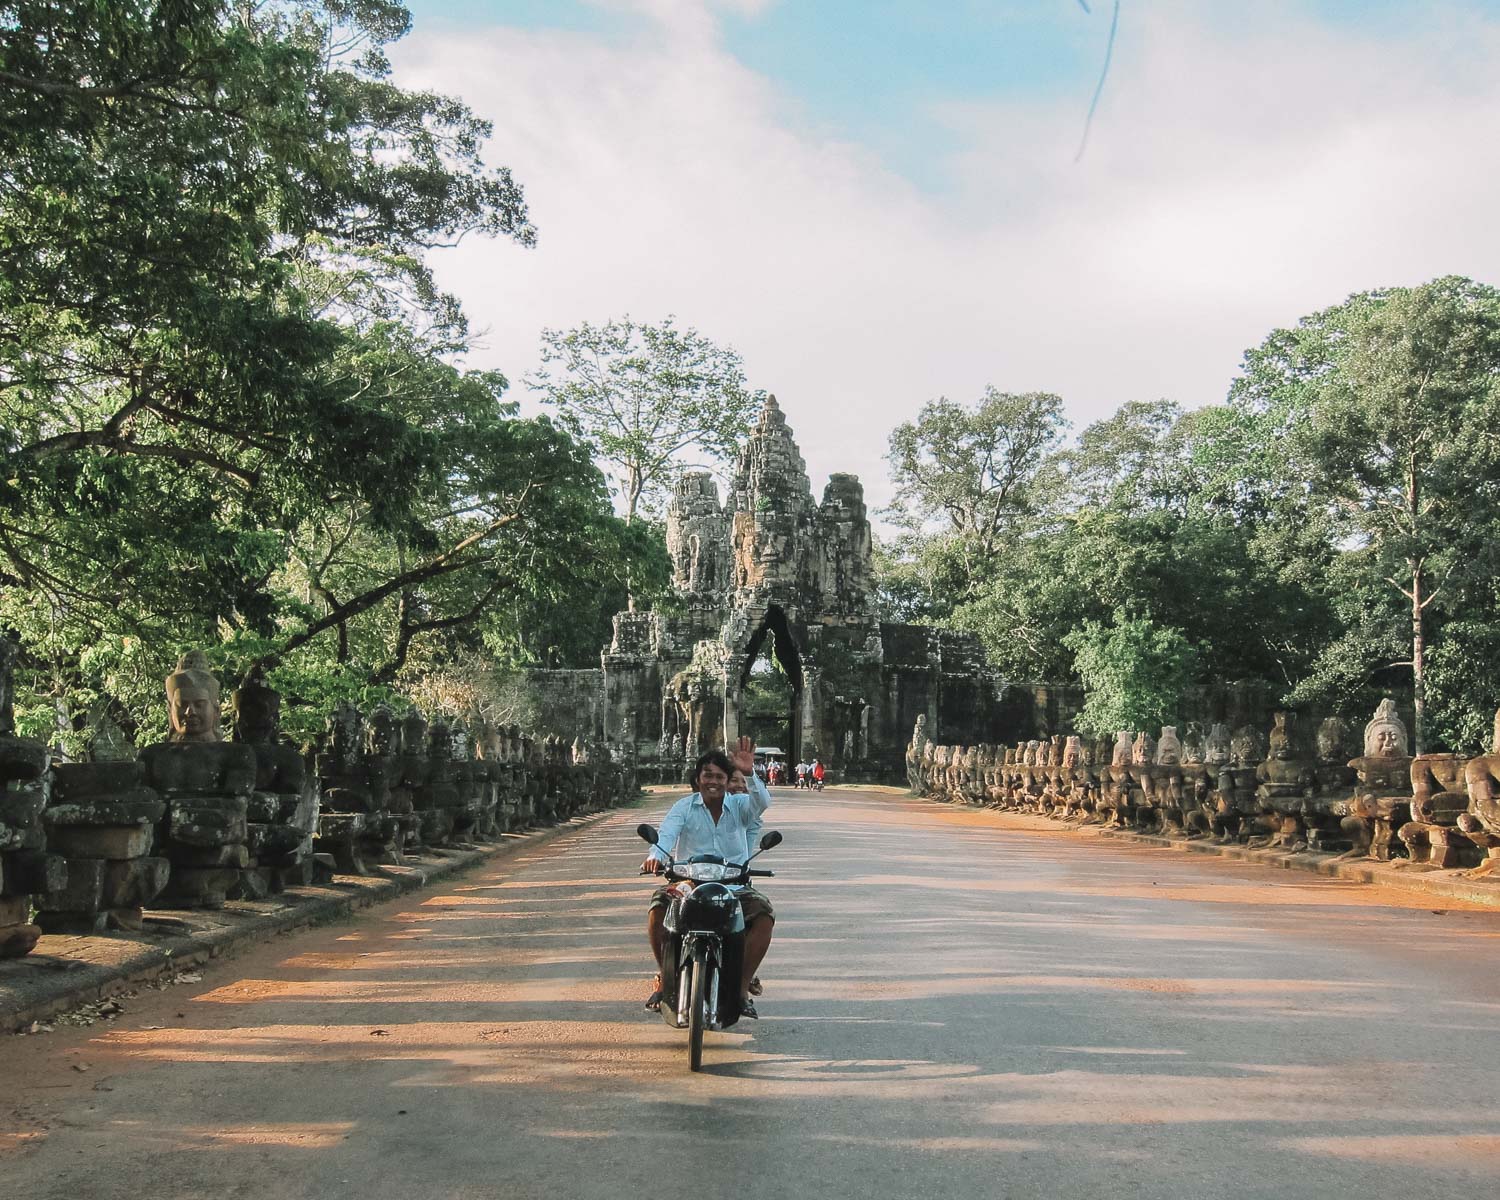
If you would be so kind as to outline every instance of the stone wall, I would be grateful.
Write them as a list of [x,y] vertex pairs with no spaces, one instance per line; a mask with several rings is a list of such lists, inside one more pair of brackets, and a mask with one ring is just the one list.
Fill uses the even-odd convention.
[[173,737],[119,761],[51,762],[42,744],[15,737],[5,705],[9,678],[0,678],[0,958],[28,954],[43,931],[91,933],[142,928],[148,909],[213,907],[331,878],[336,873],[371,874],[416,852],[492,840],[507,832],[614,804],[638,794],[635,765],[628,755],[612,757],[600,747],[602,701],[585,702],[603,684],[599,672],[553,672],[552,729],[533,734],[517,728],[428,721],[415,712],[398,717],[383,705],[366,714],[346,705],[332,713],[316,746],[294,747],[278,732],[279,696],[255,677],[233,695],[233,736],[220,735],[219,685],[200,655],[186,655],[166,684]]
[[[1109,738],[1055,735],[1006,746],[991,743],[947,744],[929,738],[927,718],[918,718],[905,754],[911,792],[952,802],[1028,811],[1077,822],[1127,828],[1184,839],[1208,838],[1305,854],[1373,858],[1417,870],[1467,870],[1473,878],[1500,871],[1500,712],[1491,754],[1468,760],[1445,752],[1409,757],[1405,722],[1389,697],[1378,706],[1357,744],[1345,722],[1335,716],[1315,722],[1277,711],[1268,723],[1190,722],[1185,728],[1163,727],[1155,737],[1145,731],[1121,731]],[[1219,696],[1224,703],[1254,707],[1256,691]]]
[[581,736],[590,742],[604,739],[604,675],[602,669],[582,670],[529,670],[525,672],[526,685],[532,707],[527,725],[538,735],[551,734],[571,739]]

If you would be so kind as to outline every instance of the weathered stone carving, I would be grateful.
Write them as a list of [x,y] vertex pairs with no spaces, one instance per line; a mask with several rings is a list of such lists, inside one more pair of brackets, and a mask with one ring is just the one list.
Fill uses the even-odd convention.
[[1457,818],[1468,809],[1469,801],[1465,776],[1466,759],[1447,753],[1432,753],[1413,757],[1410,769],[1412,796],[1410,807],[1411,819],[1397,828],[1397,836],[1407,850],[1408,862],[1393,861],[1397,866],[1410,865],[1420,869],[1438,869],[1460,866],[1462,857],[1472,852],[1472,845],[1457,828]]
[[20,957],[30,952],[41,933],[41,927],[30,922],[31,897],[39,893],[56,893],[67,885],[66,863],[59,855],[48,856],[42,816],[50,798],[46,748],[40,742],[16,737],[13,710],[12,671],[17,647],[0,637],[0,959]]
[[280,696],[258,672],[246,678],[233,697],[234,721],[233,741],[251,747],[256,759],[255,780],[247,811],[248,848],[257,865],[258,885],[271,892],[331,878],[333,864],[314,861],[313,841],[318,819],[318,792],[299,750],[286,741],[280,730]]
[[1468,875],[1478,878],[1500,871],[1500,711],[1497,711],[1490,754],[1470,760],[1465,767],[1465,779],[1469,796],[1469,810],[1457,817],[1457,827],[1477,847],[1485,853],[1485,860]]
[[1256,768],[1256,805],[1260,830],[1250,843],[1294,850],[1305,849],[1307,842],[1303,824],[1307,801],[1315,792],[1317,784],[1316,765],[1312,759],[1297,754],[1292,730],[1292,713],[1277,711],[1269,738],[1268,757]]
[[217,742],[221,740],[220,684],[211,671],[205,655],[200,651],[191,651],[182,656],[175,671],[166,678],[166,686],[171,742]]
[[1343,806],[1352,792],[1356,777],[1354,769],[1348,765],[1347,726],[1341,718],[1332,715],[1321,723],[1316,737],[1317,761],[1314,769],[1315,784],[1303,807],[1304,826],[1309,847],[1319,852],[1341,852],[1350,849],[1350,844],[1342,829]]
[[1350,856],[1368,856],[1389,861],[1396,841],[1396,830],[1410,818],[1410,758],[1407,751],[1407,732],[1392,699],[1384,698],[1364,730],[1364,754],[1347,764],[1358,774],[1355,794],[1342,807],[1342,829],[1351,844]]
[[165,685],[172,731],[171,740],[146,747],[141,756],[146,783],[166,801],[166,814],[158,830],[158,847],[171,864],[171,875],[163,895],[165,902],[182,907],[217,907],[243,886],[252,894],[264,894],[255,875],[246,872],[255,865],[248,846],[248,805],[255,785],[257,768],[256,754],[248,745],[223,742],[219,726],[219,686],[200,651],[184,655]]

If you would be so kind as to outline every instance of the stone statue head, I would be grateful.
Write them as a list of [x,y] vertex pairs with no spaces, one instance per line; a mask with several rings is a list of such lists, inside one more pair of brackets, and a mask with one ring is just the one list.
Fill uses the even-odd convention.
[[1278,711],[1273,714],[1273,727],[1269,735],[1269,758],[1278,761],[1287,761],[1293,757],[1293,746],[1291,726],[1291,714],[1285,711]]
[[375,707],[367,719],[365,733],[365,752],[372,757],[388,757],[401,753],[401,728],[388,705],[381,703]]
[[1070,769],[1079,765],[1082,754],[1082,739],[1075,735],[1067,737],[1063,751],[1060,766]]
[[1112,752],[1111,761],[1111,766],[1128,766],[1131,760],[1133,743],[1131,731],[1118,731]]
[[1203,743],[1204,732],[1201,725],[1197,722],[1189,722],[1182,740],[1181,761],[1184,765],[1202,765],[1205,760],[1205,751]]
[[1161,736],[1156,746],[1155,764],[1165,766],[1176,766],[1181,762],[1183,749],[1176,732],[1176,727],[1164,726],[1161,731]]
[[402,717],[400,724],[400,734],[402,753],[408,756],[422,756],[426,753],[428,737],[428,725],[420,710],[413,708]]
[[110,762],[133,761],[137,756],[136,747],[117,723],[105,713],[94,727],[90,741],[90,758],[96,762]]
[[1396,758],[1408,756],[1407,729],[1397,713],[1394,700],[1388,697],[1381,700],[1372,719],[1366,726],[1364,732],[1364,753],[1366,757],[1381,758]]
[[222,740],[221,733],[220,687],[202,651],[190,651],[181,657],[174,672],[165,679],[165,687],[171,731],[170,740],[176,742],[218,742]]
[[278,736],[281,699],[279,693],[267,685],[260,670],[256,669],[247,676],[232,696],[233,721],[233,741],[262,746],[273,744]]
[[1094,739],[1079,737],[1080,748],[1079,752],[1078,765],[1085,767],[1091,767],[1095,765],[1097,760],[1097,747]]
[[1026,742],[1023,759],[1023,765],[1028,766],[1034,766],[1037,762],[1037,755],[1040,744],[1039,740],[1033,739]]
[[1263,761],[1265,756],[1265,744],[1259,731],[1247,723],[1236,730],[1230,740],[1230,763],[1237,767],[1248,767]]
[[452,756],[453,741],[449,726],[443,717],[439,716],[428,725],[428,757],[436,761],[450,760]]
[[1155,741],[1148,732],[1142,731],[1137,736],[1131,748],[1131,764],[1136,765],[1146,765],[1152,763],[1155,756]]
[[1230,761],[1232,752],[1232,740],[1227,724],[1215,723],[1211,726],[1204,743],[1204,763],[1211,767],[1219,767],[1225,765]]
[[1347,743],[1348,731],[1345,723],[1339,716],[1330,716],[1321,723],[1316,734],[1317,755],[1320,761],[1326,764],[1342,764],[1347,758]]

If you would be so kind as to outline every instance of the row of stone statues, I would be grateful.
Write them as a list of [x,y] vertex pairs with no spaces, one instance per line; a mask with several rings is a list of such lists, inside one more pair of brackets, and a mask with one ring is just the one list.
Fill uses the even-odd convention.
[[1365,728],[1362,755],[1349,757],[1347,725],[1337,716],[1321,722],[1312,738],[1304,737],[1291,713],[1277,713],[1268,735],[1249,725],[1231,731],[1222,724],[1163,727],[1159,737],[1132,731],[1101,739],[1059,735],[1010,747],[939,745],[928,737],[925,717],[919,717],[906,756],[909,786],[916,795],[1190,838],[1207,837],[1259,846],[1373,858],[1420,869],[1468,868],[1473,878],[1500,871],[1500,712],[1491,754],[1470,759],[1443,752],[1410,757],[1406,728],[1392,700],[1384,699]]
[[383,704],[367,714],[340,705],[315,747],[298,748],[280,732],[280,697],[259,675],[248,678],[232,696],[233,729],[227,741],[221,729],[221,689],[203,654],[187,653],[164,682],[171,736],[131,757],[89,762],[52,762],[41,743],[15,737],[8,707],[0,708],[0,958],[28,953],[43,931],[91,932],[140,929],[145,907],[218,907],[230,899],[254,899],[292,887],[399,863],[414,850],[459,846],[617,802],[637,790],[632,766],[557,737],[531,738],[515,726],[468,728],[413,712],[400,717]]

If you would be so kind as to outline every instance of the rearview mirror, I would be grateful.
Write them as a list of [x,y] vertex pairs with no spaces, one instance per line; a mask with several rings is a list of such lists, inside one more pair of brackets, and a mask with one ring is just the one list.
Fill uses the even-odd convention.
[[637,826],[636,831],[638,836],[649,844],[654,846],[657,843],[658,835],[656,828],[649,824],[643,823]]
[[760,850],[766,851],[780,844],[783,840],[783,836],[779,831],[773,830],[765,833],[760,842]]

